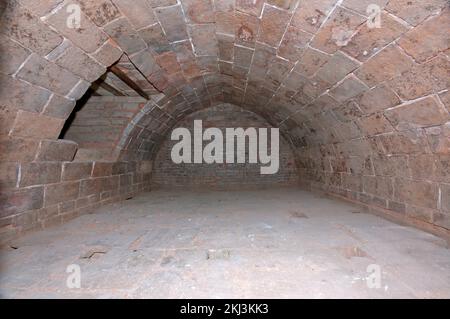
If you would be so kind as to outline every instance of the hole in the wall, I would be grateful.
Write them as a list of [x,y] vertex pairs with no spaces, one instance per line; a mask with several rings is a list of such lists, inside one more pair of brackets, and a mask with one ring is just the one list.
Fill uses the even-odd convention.
[[77,113],[82,109],[93,95],[94,91],[90,88],[77,102],[75,107],[70,115],[66,121],[62,130],[60,134],[59,139],[65,139],[65,137],[75,118]]

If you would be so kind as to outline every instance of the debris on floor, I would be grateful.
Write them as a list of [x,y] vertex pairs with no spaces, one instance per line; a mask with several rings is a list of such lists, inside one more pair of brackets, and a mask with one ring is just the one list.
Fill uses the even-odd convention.
[[219,249],[217,250],[213,249],[209,249],[206,254],[206,259],[209,260],[226,260],[230,259],[231,253],[229,250],[225,249]]
[[95,259],[108,252],[109,248],[104,246],[97,246],[90,248],[88,251],[80,256],[80,259]]

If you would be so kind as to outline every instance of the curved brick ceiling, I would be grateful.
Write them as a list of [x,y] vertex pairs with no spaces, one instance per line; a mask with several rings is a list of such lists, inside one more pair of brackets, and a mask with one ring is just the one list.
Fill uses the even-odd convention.
[[[308,1],[286,0],[141,0],[137,1],[117,0],[40,1],[30,0],[11,0],[5,11],[3,33],[26,48],[10,57],[14,63],[9,63],[5,73],[50,91],[53,95],[49,106],[47,95],[36,101],[25,101],[24,110],[41,111],[45,105],[44,115],[64,119],[72,109],[71,100],[81,96],[89,84],[102,74],[123,52],[150,84],[165,95],[168,104],[160,106],[176,117],[178,112],[193,110],[223,101],[250,108],[290,133],[296,145],[333,142],[397,131],[402,132],[417,128],[442,125],[448,121],[448,89],[449,83],[448,38],[449,13],[447,0],[408,1],[404,0],[322,0]],[[70,4],[80,4],[82,9],[82,26],[80,30],[69,29],[66,24]],[[375,3],[382,8],[381,29],[370,29],[367,25],[367,6]],[[26,84],[10,83],[11,87],[22,85],[17,90],[26,90]],[[57,103],[66,107],[52,110]]]

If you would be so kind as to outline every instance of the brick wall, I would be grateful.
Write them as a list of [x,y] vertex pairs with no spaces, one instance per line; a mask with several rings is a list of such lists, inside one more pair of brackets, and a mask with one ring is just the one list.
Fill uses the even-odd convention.
[[77,159],[85,160],[88,159],[96,159],[111,160],[114,155],[112,152],[122,136],[123,131],[138,112],[143,108],[147,101],[145,99],[137,97],[91,96],[74,115],[70,122],[65,125],[69,126],[63,138],[77,142],[79,146],[79,150],[77,153]]
[[71,141],[61,140],[41,140],[35,160],[27,163],[7,162],[2,162],[0,166],[0,243],[29,230],[43,228],[51,225],[58,224],[85,213],[89,212],[101,205],[124,199],[144,190],[149,190],[151,163],[143,161],[139,162],[103,162],[99,161],[73,162],[74,155],[77,150],[77,144]]
[[[170,141],[170,131],[169,135],[163,143],[155,159],[152,183],[155,187],[183,188],[233,189],[250,188],[273,187],[284,185],[296,185],[298,180],[294,157],[289,144],[280,136],[280,167],[278,173],[271,175],[260,175],[260,164],[242,164],[185,164],[174,164],[171,158],[171,148],[178,141]],[[224,129],[228,127],[235,128],[241,127],[245,129],[249,127],[262,128],[271,126],[258,115],[229,104],[224,104],[191,114],[174,126],[189,128],[193,137],[193,120],[202,120],[204,129],[211,127],[221,128],[225,138]],[[224,155],[227,153],[224,147]]]

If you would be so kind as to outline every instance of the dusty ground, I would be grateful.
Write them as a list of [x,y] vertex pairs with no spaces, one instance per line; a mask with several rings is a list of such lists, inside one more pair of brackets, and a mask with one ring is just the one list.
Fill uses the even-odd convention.
[[[450,297],[450,251],[442,239],[415,229],[398,225],[365,213],[355,206],[295,189],[235,192],[151,192],[125,202],[104,207],[93,214],[83,216],[63,225],[28,235],[11,243],[15,248],[6,247],[1,250],[0,293],[3,298],[202,298],[381,298],[417,298]],[[77,264],[81,272],[81,288],[68,288],[66,283],[68,277],[67,266]],[[379,288],[369,288],[368,283],[377,284],[377,279],[368,270],[381,269]]]

